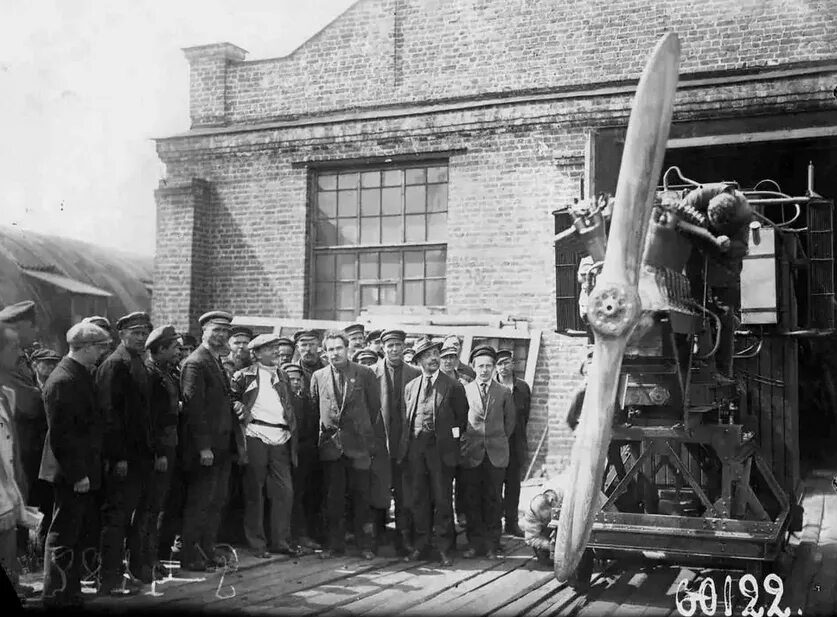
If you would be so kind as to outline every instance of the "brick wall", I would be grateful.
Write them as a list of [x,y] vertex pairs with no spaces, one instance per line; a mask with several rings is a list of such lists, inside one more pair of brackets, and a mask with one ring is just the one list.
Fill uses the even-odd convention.
[[[833,14],[822,10],[811,26],[801,22],[824,3],[689,3],[678,1],[657,3],[638,20],[640,2],[469,1],[423,2],[363,0],[288,58],[242,63],[232,58],[238,49],[226,44],[186,50],[192,66],[192,134],[158,141],[158,153],[166,165],[168,186],[158,190],[158,241],[154,301],[155,320],[164,316],[182,328],[213,307],[251,316],[304,317],[306,312],[308,166],[326,162],[450,151],[447,288],[450,310],[489,310],[528,315],[544,333],[535,376],[532,418],[528,436],[533,453],[546,426],[549,432],[536,466],[562,467],[572,440],[564,423],[567,404],[580,379],[576,372],[586,350],[586,340],[556,334],[551,211],[576,196],[584,168],[585,131],[592,127],[625,124],[629,110],[630,90],[482,104],[476,97],[468,107],[386,108],[387,104],[525,90],[635,77],[662,27],[673,25],[684,38],[684,71],[700,71],[824,58],[830,52],[823,43],[835,30]],[[678,94],[675,119],[686,120],[833,108],[837,72],[747,80],[723,85],[684,82]],[[242,123],[294,115],[286,124],[251,126]],[[344,118],[311,115],[326,110],[343,110]],[[352,109],[374,105],[378,107],[352,117]],[[759,43],[773,28],[776,35],[766,47]],[[727,43],[736,27],[738,46]],[[777,17],[779,4],[788,9]]]

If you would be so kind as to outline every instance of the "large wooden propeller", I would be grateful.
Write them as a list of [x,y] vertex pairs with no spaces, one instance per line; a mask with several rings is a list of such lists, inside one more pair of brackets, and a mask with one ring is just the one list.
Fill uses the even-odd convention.
[[641,308],[638,290],[639,270],[657,182],[660,176],[671,120],[679,67],[680,47],[678,36],[667,32],[656,45],[641,76],[633,103],[619,175],[611,224],[603,267],[589,298],[587,316],[595,337],[594,352],[588,375],[587,389],[579,424],[577,428],[557,531],[554,562],[556,579],[566,581],[577,568],[590,535],[594,518],[599,506],[600,487],[608,448],[621,365],[628,338],[639,320]]

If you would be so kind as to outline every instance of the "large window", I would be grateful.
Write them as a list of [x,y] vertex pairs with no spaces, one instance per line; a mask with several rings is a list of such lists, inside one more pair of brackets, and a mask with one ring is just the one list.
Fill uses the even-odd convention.
[[446,163],[395,168],[330,171],[317,171],[313,198],[314,222],[314,282],[311,298],[312,318],[345,320],[352,319],[365,307],[376,305],[406,305],[445,306],[448,171]]

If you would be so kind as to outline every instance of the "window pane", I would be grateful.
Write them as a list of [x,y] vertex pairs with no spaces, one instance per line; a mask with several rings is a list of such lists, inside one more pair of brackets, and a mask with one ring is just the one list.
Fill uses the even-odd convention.
[[335,262],[334,255],[326,254],[316,256],[315,275],[317,281],[335,281]]
[[447,242],[447,213],[443,212],[442,213],[428,214],[428,235],[427,240],[434,242]]
[[370,172],[365,172],[361,174],[361,187],[376,187],[380,186],[380,177],[381,175],[380,171],[374,171]]
[[351,283],[337,284],[337,306],[341,309],[351,308],[353,309],[355,305],[354,298],[355,284]]
[[448,197],[447,184],[427,185],[427,210],[430,212],[439,212],[447,210],[447,201]]
[[320,174],[318,177],[318,189],[337,189],[337,178],[336,174]]
[[426,277],[445,276],[446,268],[446,252],[443,250],[429,250],[425,252]]
[[337,192],[320,192],[317,197],[318,215],[321,218],[335,218],[336,216]]
[[398,305],[397,296],[397,285],[382,285],[379,289],[379,305]]
[[378,305],[378,290],[377,286],[369,285],[365,285],[361,287],[360,309],[364,307]]
[[315,287],[315,291],[314,304],[316,308],[330,309],[334,307],[334,285],[331,283],[318,283]]
[[426,283],[426,287],[425,304],[432,306],[440,306],[445,304],[445,280],[428,280]]
[[323,308],[315,308],[314,313],[314,319],[329,320],[334,318],[334,312],[332,308],[325,309]]
[[424,278],[424,251],[406,251],[404,254],[404,278],[407,279]]
[[347,172],[339,174],[339,178],[338,185],[340,189],[353,188],[357,187],[358,178],[358,174],[355,172]]
[[331,222],[322,221],[317,223],[316,228],[316,244],[322,246],[330,246],[336,244],[336,226]]
[[357,219],[352,218],[348,219],[338,219],[338,244],[343,245],[353,245],[358,243],[358,226]]
[[426,180],[425,168],[418,169],[409,169],[405,170],[406,180],[406,184],[424,184]]
[[347,254],[339,254],[336,256],[337,264],[337,270],[338,280],[356,280],[356,255],[349,253]]
[[360,244],[376,244],[380,243],[380,219],[377,217],[363,217],[361,220],[361,229]]
[[378,253],[361,253],[359,256],[359,278],[364,280],[369,279],[378,279]]
[[401,189],[398,187],[396,188],[386,188],[381,190],[381,202],[382,214],[387,215],[400,215],[402,211]]
[[380,214],[380,191],[377,189],[366,189],[361,192],[361,216],[376,216]]
[[388,170],[383,172],[383,186],[401,186],[402,171],[400,170]]
[[441,166],[439,167],[431,167],[427,169],[428,181],[429,183],[438,182],[448,182],[448,168],[445,166]]
[[382,230],[382,243],[400,243],[403,241],[402,226],[402,220],[401,216],[385,216],[381,218]]
[[338,217],[352,217],[357,216],[357,191],[353,190],[348,191],[338,191]]
[[426,209],[425,202],[425,185],[420,185],[418,186],[410,186],[406,187],[405,206],[405,211],[408,213],[424,213]]
[[422,242],[426,240],[425,229],[426,219],[425,215],[407,215],[405,218],[406,229],[405,240],[407,242]]
[[354,321],[356,316],[356,312],[353,306],[352,308],[344,310],[340,310],[336,311],[335,315],[335,319],[339,321]]
[[399,252],[384,252],[380,254],[381,267],[380,276],[381,280],[399,280],[401,277],[401,260]]
[[410,281],[404,283],[404,305],[424,305],[424,281]]

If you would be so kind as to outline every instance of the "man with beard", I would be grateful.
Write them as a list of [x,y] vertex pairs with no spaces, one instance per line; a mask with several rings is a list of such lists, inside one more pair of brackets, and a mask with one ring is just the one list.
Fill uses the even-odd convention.
[[348,358],[348,341],[344,332],[332,331],[325,336],[324,345],[331,365],[317,371],[311,377],[311,397],[320,415],[320,433],[319,451],[324,471],[326,490],[326,520],[328,531],[328,547],[320,557],[329,558],[344,551],[345,541],[345,520],[344,513],[347,495],[351,495],[354,523],[364,559],[374,559],[374,528],[369,519],[370,468],[376,452],[373,424],[380,418],[380,398],[374,373],[368,368],[350,362]]
[[228,339],[232,317],[228,312],[211,311],[198,318],[203,331],[201,345],[183,362],[181,376],[184,422],[182,453],[186,497],[183,518],[181,562],[184,569],[194,571],[204,571],[215,566],[214,550],[223,508],[226,502],[232,461],[236,443],[233,428],[238,424],[232,406],[230,386],[221,363],[221,356],[228,353]]
[[55,506],[54,513],[45,544],[43,597],[45,606],[79,606],[83,601],[80,585],[82,555],[93,547],[87,546],[84,539],[90,536],[86,528],[90,525],[96,504],[94,493],[100,488],[104,423],[97,401],[92,370],[110,347],[111,335],[91,323],[79,323],[66,332],[70,351],[60,362],[47,380],[44,389],[44,399],[48,424],[48,430],[39,477],[53,485]]
[[149,379],[144,362],[145,344],[151,330],[151,322],[147,313],[135,312],[120,318],[115,325],[121,340],[120,346],[97,368],[96,381],[100,404],[105,420],[104,453],[105,470],[104,481],[104,500],[102,505],[101,558],[101,582],[100,591],[104,594],[118,594],[122,586],[123,545],[126,537],[143,536],[145,531],[139,529],[140,517],[134,516],[142,496],[152,490],[154,455],[152,440]]
[[228,344],[230,351],[229,359],[232,361],[232,374],[252,364],[252,359],[250,350],[248,346],[253,339],[254,335],[252,330],[246,326],[236,325],[231,328]]
[[305,391],[309,392],[311,376],[314,372],[325,367],[327,365],[321,360],[319,352],[320,338],[316,331],[312,330],[300,330],[294,334],[294,340],[299,358],[299,364],[303,371],[303,375],[305,380]]
[[[373,484],[373,502],[378,501],[373,512],[379,538],[386,528],[386,518],[389,507],[390,499],[394,498],[396,538],[395,543],[397,553],[405,555],[413,551],[404,465],[396,460],[406,420],[402,415],[404,389],[407,383],[420,375],[419,370],[403,362],[403,354],[406,335],[402,330],[384,330],[380,338],[383,344],[385,359],[375,365],[374,370],[378,381],[381,403],[381,417],[380,430],[377,436],[379,440],[378,453],[373,462],[373,470],[383,465],[388,465],[389,474],[382,473],[376,474],[381,480],[377,487]],[[390,482],[381,481],[388,477]],[[383,495],[374,495],[379,492]]]
[[438,551],[441,565],[446,566],[452,565],[451,555],[455,547],[453,521],[452,484],[455,469],[459,459],[459,442],[466,425],[468,409],[464,389],[459,383],[440,371],[439,344],[427,338],[416,342],[415,359],[421,368],[421,374],[407,384],[403,398],[402,416],[405,422],[396,459],[399,463],[406,460],[406,468],[415,534],[413,550],[405,559],[418,560],[425,556],[432,543]]
[[509,460],[503,485],[503,506],[506,533],[519,537],[525,536],[518,524],[520,488],[527,447],[527,437],[526,432],[531,408],[531,390],[526,382],[515,377],[513,356],[511,350],[499,350],[497,353],[496,378],[498,382],[511,392],[515,408],[515,422],[514,429],[509,439]]

